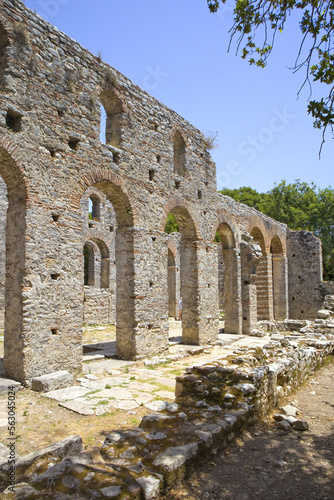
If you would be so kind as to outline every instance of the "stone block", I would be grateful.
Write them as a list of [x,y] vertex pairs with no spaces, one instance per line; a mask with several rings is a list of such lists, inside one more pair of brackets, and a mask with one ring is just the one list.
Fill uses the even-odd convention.
[[[48,464],[51,458],[53,462],[71,456],[75,456],[82,452],[82,438],[79,436],[69,436],[61,441],[51,445],[41,450],[29,454],[16,460],[16,481],[25,481],[33,473],[37,473],[43,471],[43,466]],[[7,460],[6,462],[0,465],[0,484],[8,485],[8,473],[10,466]]]
[[65,370],[61,370],[56,372],[36,377],[32,379],[32,390],[39,392],[47,392],[56,390],[72,386],[74,379],[70,373]]

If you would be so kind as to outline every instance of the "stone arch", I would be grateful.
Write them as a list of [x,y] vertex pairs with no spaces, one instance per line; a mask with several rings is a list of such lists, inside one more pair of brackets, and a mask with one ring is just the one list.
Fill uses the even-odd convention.
[[[135,300],[134,287],[134,219],[129,198],[122,188],[122,181],[118,176],[114,175],[108,176],[115,181],[106,180],[106,173],[98,176],[93,174],[87,175],[85,181],[84,186],[90,179],[95,181],[92,186],[103,193],[110,202],[114,210],[117,222],[117,227],[115,235],[116,288],[116,349],[118,357],[126,359],[134,359],[136,356],[136,342],[134,330],[135,326],[134,315]],[[91,239],[102,251],[101,258],[105,260],[105,271],[110,257],[107,253],[107,248],[102,241],[92,237]],[[85,190],[90,186],[85,186]]]
[[[20,158],[18,152],[9,141],[0,140],[0,174],[6,184],[8,199],[8,205],[6,225],[6,269],[5,292],[5,324],[4,347],[4,365],[7,375],[23,382],[25,378],[24,353],[24,343],[23,336],[24,332],[23,315],[24,311],[23,298],[24,281],[26,272],[25,265],[26,199],[27,195],[25,182],[21,172],[22,167],[15,161],[15,157]],[[15,152],[11,156],[10,151]]]
[[92,238],[92,240],[97,246],[100,252],[100,288],[105,288],[105,289],[109,288],[110,262],[110,255],[108,247],[106,243],[102,239],[96,238]]
[[90,240],[85,242],[83,249],[84,261],[84,286],[95,286],[95,253],[96,249]]
[[223,222],[218,225],[217,231],[220,235],[223,249],[231,249],[236,247],[235,237],[231,228],[226,222]]
[[272,280],[273,300],[274,320],[285,320],[288,316],[288,290],[287,279],[288,281],[287,272],[287,259],[284,253],[282,242],[278,235],[275,235],[271,240],[270,248],[272,265]]
[[160,227],[159,228],[160,231],[164,231],[169,213],[173,213],[178,222],[180,230],[180,234],[182,232],[188,233],[191,238],[194,234],[196,239],[200,239],[200,230],[199,225],[197,221],[193,216],[191,208],[187,202],[180,197],[176,197],[167,204],[163,209],[163,213]]
[[280,239],[276,234],[271,240],[270,249],[271,254],[279,255],[283,255],[283,247],[282,243]]
[[174,153],[173,160],[173,167],[174,173],[180,176],[184,177],[187,173],[186,162],[186,143],[184,138],[182,134],[179,130],[176,130],[174,134],[173,141],[173,149]]
[[253,238],[255,242],[259,244],[263,253],[266,253],[266,246],[265,239],[263,233],[259,227],[255,226],[253,228],[250,233]]
[[164,208],[164,212],[163,221],[164,227],[169,213],[172,213],[177,221],[181,237],[180,240],[180,285],[182,301],[182,324],[183,332],[182,336],[184,344],[199,344],[198,330],[199,326],[198,301],[198,277],[197,254],[197,246],[196,248],[197,234],[196,225],[190,213],[186,207],[186,203],[179,200],[174,200]]
[[272,320],[274,316],[273,305],[272,269],[271,258],[270,253],[267,253],[267,244],[263,232],[258,226],[254,226],[250,233],[256,243],[258,243],[262,251],[262,257],[257,266],[255,283],[257,295],[257,320]]
[[118,227],[129,227],[135,225],[138,221],[139,215],[139,211],[135,197],[124,180],[117,174],[107,169],[97,169],[79,177],[76,188],[73,190],[70,204],[72,208],[76,210],[80,209],[80,201],[85,191],[92,186],[104,193],[112,204],[115,211],[117,223]]
[[241,308],[241,292],[240,269],[240,255],[236,248],[236,243],[234,234],[229,224],[225,222],[221,222],[216,230],[220,236],[221,242],[218,246],[218,283],[220,299],[220,307],[224,312],[224,333],[242,333]]

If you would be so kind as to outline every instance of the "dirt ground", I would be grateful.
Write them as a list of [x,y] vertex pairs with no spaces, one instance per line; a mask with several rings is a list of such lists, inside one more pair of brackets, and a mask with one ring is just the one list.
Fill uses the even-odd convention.
[[277,429],[274,420],[270,417],[266,422],[251,429],[227,449],[219,453],[206,463],[201,464],[183,484],[171,491],[165,500],[201,500],[205,499],[216,500],[269,500],[273,499],[286,500],[334,500],[334,360],[312,376],[304,386],[290,397],[287,402],[292,404],[300,410],[298,418],[309,422],[309,430],[305,432],[297,431],[284,432]]

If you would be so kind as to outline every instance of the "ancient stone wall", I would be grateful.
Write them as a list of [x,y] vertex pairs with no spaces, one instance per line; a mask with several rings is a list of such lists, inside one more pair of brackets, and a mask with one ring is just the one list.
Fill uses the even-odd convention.
[[[81,200],[81,205],[83,229],[83,247],[90,250],[92,257],[92,263],[86,262],[88,268],[84,271],[88,273],[85,277],[83,322],[86,324],[116,324],[116,274],[115,251],[115,236],[117,228],[116,217],[112,205],[103,193],[90,186],[86,191]],[[91,282],[88,283],[88,274],[91,274]]]
[[[85,289],[83,246],[90,243],[90,262],[95,264],[85,286],[97,288],[102,296],[116,301],[116,343],[118,357],[133,359],[165,352],[168,348],[168,339],[170,304],[168,286],[168,236],[164,231],[168,213],[174,214],[180,229],[179,252],[179,279],[183,302],[182,322],[184,343],[203,344],[215,340],[218,332],[219,301],[218,284],[218,257],[214,239],[217,229],[221,235],[224,266],[224,290],[225,330],[234,333],[252,333],[259,315],[283,319],[288,316],[288,299],[286,226],[228,198],[217,194],[215,165],[208,152],[206,139],[200,131],[102,61],[28,9],[19,0],[3,0],[1,4],[0,30],[0,172],[8,192],[5,300],[6,304],[4,365],[8,375],[27,383],[35,376],[63,369],[73,372],[81,370],[84,304],[96,299],[94,291]],[[86,218],[89,191],[91,197],[101,192],[100,215],[96,204],[90,220]],[[112,206],[115,222],[101,220],[101,201]],[[100,140],[102,105],[107,115],[105,141]],[[105,235],[108,224],[116,229],[111,237],[113,252]],[[100,278],[95,282],[96,268],[100,268]]]
[[288,246],[289,276],[289,301],[290,317],[294,319],[311,319],[317,317],[317,313],[324,301],[325,296],[333,293],[334,289],[334,282],[324,282],[322,278],[323,275],[322,264],[321,241],[310,232],[304,231],[289,231],[287,240]]

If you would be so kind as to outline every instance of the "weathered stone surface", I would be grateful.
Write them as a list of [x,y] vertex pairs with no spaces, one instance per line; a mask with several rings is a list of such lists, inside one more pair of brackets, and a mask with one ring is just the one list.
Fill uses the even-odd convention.
[[309,425],[308,422],[300,420],[298,420],[294,422],[294,428],[297,430],[303,431],[307,431],[309,429]]
[[160,483],[161,481],[157,478],[153,476],[143,476],[139,478],[138,477],[137,481],[141,486],[144,490],[145,500],[152,500],[158,498],[159,498],[160,487]]
[[[25,456],[19,458],[16,462],[16,480],[19,481],[25,480],[31,473],[35,473],[39,471],[38,463],[43,471],[43,467],[47,467],[46,459],[58,460],[68,456],[76,455],[82,452],[82,439],[78,436],[70,436],[56,443],[36,452],[31,453]],[[0,482],[5,485],[8,484],[8,471],[10,466],[7,462],[0,464]]]
[[39,392],[47,392],[65,388],[71,386],[72,386],[74,379],[72,375],[65,370],[52,373],[38,377],[32,378],[32,390]]
[[19,390],[20,387],[22,387],[20,383],[16,381],[10,379],[4,378],[0,378],[0,395],[4,394],[8,394],[9,387],[10,388],[14,388],[15,391]]
[[278,429],[285,431],[289,431],[291,430],[291,426],[290,423],[285,420],[281,421],[279,421],[276,425]]
[[291,405],[286,405],[282,407],[282,409],[283,413],[288,416],[296,417],[298,413],[298,409],[295,407]]
[[154,466],[161,467],[169,472],[173,472],[184,465],[186,461],[192,458],[197,454],[198,450],[198,443],[191,443],[183,446],[173,447],[168,448],[163,452],[156,457],[153,463]]
[[60,389],[46,393],[43,393],[43,396],[49,398],[54,399],[60,402],[62,402],[78,398],[84,396],[91,391],[89,390],[91,389],[80,387],[75,386],[73,387],[66,388],[64,389]]
[[64,402],[60,402],[59,405],[81,415],[94,415],[94,411],[91,405],[85,401],[78,399],[68,401]]

